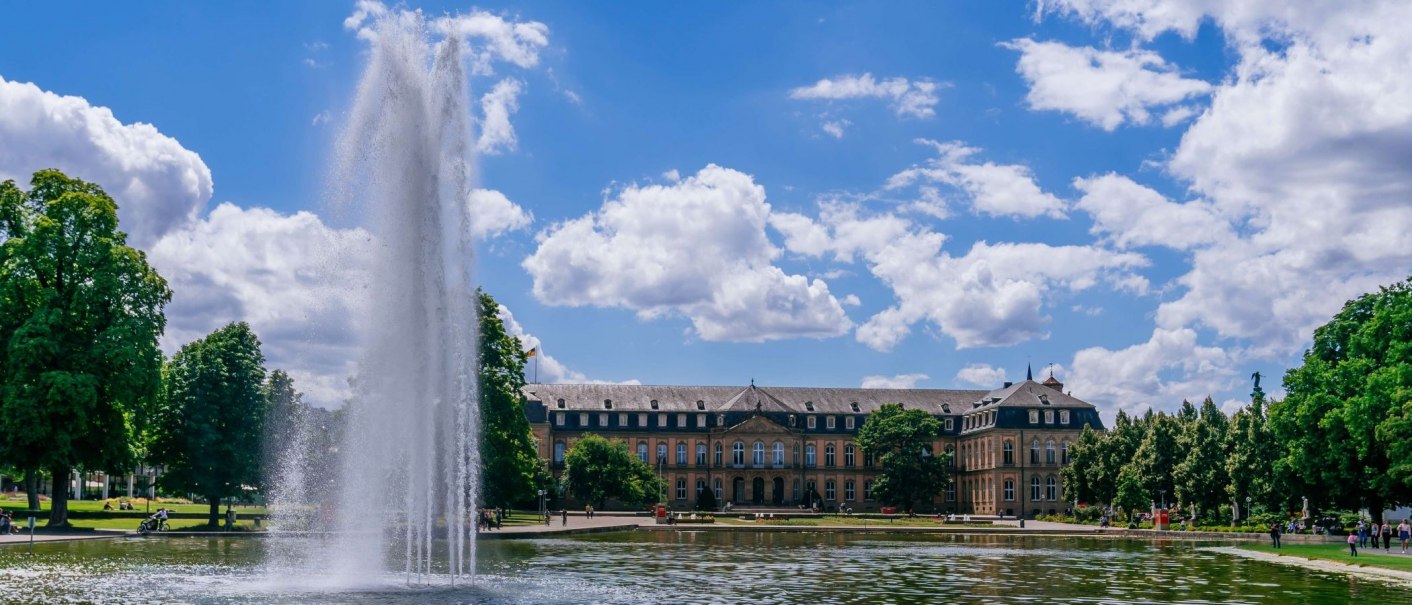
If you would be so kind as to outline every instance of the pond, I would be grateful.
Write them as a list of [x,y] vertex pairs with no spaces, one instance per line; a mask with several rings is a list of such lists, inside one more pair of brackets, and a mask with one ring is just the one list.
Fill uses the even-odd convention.
[[1412,603],[1412,590],[1375,580],[1280,566],[1197,550],[1192,544],[1036,536],[982,536],[748,532],[658,532],[638,531],[554,539],[484,541],[479,545],[478,576],[472,586],[407,587],[402,573],[373,579],[357,590],[320,588],[314,579],[268,569],[262,562],[279,543],[269,538],[143,538],[40,544],[31,558],[22,547],[0,547],[0,603],[398,603],[421,604],[496,603],[918,603],[947,601],[1005,603]]

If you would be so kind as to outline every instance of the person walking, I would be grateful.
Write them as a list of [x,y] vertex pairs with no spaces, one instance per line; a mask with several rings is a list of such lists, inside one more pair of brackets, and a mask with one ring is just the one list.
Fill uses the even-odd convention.
[[1347,538],[1347,543],[1349,547],[1351,555],[1355,557],[1358,556],[1357,547],[1357,542],[1358,538],[1356,534],[1350,533]]
[[1384,551],[1389,553],[1392,539],[1393,526],[1390,522],[1386,521],[1383,524],[1381,533]]
[[1367,524],[1360,519],[1357,524],[1355,532],[1358,538],[1359,547],[1366,548],[1367,544],[1368,532]]
[[561,526],[567,526],[568,514],[566,509],[562,509],[561,516]]
[[1269,533],[1272,541],[1272,547],[1276,549],[1280,549],[1281,545],[1280,539],[1281,529],[1279,522],[1272,523]]
[[1401,544],[1401,553],[1406,554],[1407,552],[1409,540],[1412,540],[1412,525],[1409,525],[1408,520],[1404,519],[1397,528],[1399,537]]

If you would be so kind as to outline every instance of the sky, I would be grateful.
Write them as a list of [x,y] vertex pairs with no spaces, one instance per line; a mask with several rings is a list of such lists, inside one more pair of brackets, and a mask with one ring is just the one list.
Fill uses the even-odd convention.
[[975,388],[1051,373],[1106,414],[1170,409],[1209,396],[1230,411],[1248,400],[1254,371],[1276,397],[1284,370],[1297,364],[1313,333],[1349,299],[1412,274],[1412,64],[1412,3],[1368,1],[1045,0],[1037,2],[500,3],[18,3],[0,9],[9,28],[0,41],[0,179],[23,180],[50,166],[100,184],[119,202],[121,226],[174,288],[163,349],[169,353],[230,321],[248,321],[261,337],[270,367],[289,370],[310,402],[339,406],[357,362],[358,261],[376,253],[361,225],[328,205],[334,148],[370,50],[359,30],[378,15],[420,10],[432,37],[455,34],[467,43],[477,188],[465,199],[477,237],[477,281],[500,302],[510,330],[539,351],[529,377],[545,382]]

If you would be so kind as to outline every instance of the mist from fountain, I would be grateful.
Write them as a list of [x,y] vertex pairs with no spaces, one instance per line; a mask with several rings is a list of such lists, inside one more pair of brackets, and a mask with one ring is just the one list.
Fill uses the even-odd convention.
[[[358,323],[362,352],[338,452],[339,468],[312,468],[308,458],[286,457],[274,484],[275,526],[316,530],[325,538],[297,541],[273,550],[274,566],[295,570],[326,586],[355,586],[382,581],[388,572],[402,571],[408,584],[454,582],[472,575],[476,561],[471,522],[478,499],[479,439],[475,297],[471,276],[473,250],[465,202],[471,178],[469,100],[461,43],[455,36],[433,41],[423,17],[417,12],[393,11],[379,17],[371,29],[368,63],[338,142],[330,192],[335,209],[352,215],[369,230],[374,262],[364,297],[365,315]],[[338,473],[331,495],[300,486],[316,474]]]

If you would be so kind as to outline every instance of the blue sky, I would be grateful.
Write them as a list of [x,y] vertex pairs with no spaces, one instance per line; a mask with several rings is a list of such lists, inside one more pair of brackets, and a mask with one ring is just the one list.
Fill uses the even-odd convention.
[[[1247,396],[1251,371],[1276,377],[1297,360],[1311,332],[1349,298],[1410,273],[1409,152],[1408,9],[1396,2],[1285,4],[1252,0],[1206,13],[1199,2],[1059,0],[1042,2],[637,4],[424,2],[413,5],[431,20],[458,14],[496,25],[466,36],[474,53],[487,53],[471,85],[477,135],[487,144],[477,158],[485,224],[477,275],[542,351],[540,379],[655,383],[992,387],[1052,364],[1077,396],[1114,409],[1174,408],[1185,398],[1213,397],[1229,406]],[[370,48],[344,22],[359,7],[347,2],[96,5],[54,2],[5,7],[10,28],[0,45],[0,144],[0,178],[19,178],[53,165],[108,187],[123,207],[124,225],[176,289],[166,349],[232,320],[247,319],[262,334],[272,365],[291,368],[313,400],[334,403],[353,356],[342,339],[311,343],[310,334],[335,334],[354,302],[317,259],[330,248],[359,245],[356,228],[323,206],[332,146]],[[486,115],[498,84],[498,108],[509,120]]]

